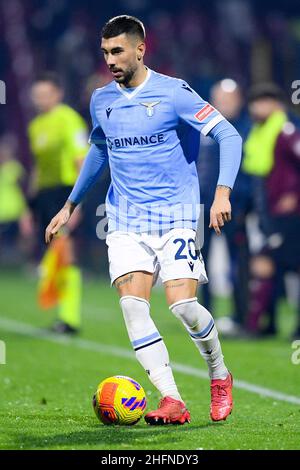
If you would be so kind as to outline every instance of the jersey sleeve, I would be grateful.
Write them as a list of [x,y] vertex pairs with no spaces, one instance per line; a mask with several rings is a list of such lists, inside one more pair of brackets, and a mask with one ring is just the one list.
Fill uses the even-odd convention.
[[89,144],[94,144],[107,147],[106,146],[106,140],[105,135],[101,127],[96,115],[95,108],[95,90],[91,98],[90,107],[90,112],[92,121],[92,125],[93,127],[89,137]]
[[107,162],[105,153],[100,150],[99,147],[94,144],[92,144],[83,164],[76,182],[68,199],[75,204],[79,204],[83,199],[88,192],[93,186],[95,184],[105,168]]
[[217,185],[229,186],[232,190],[241,163],[242,147],[242,141],[241,137],[236,130],[227,120],[224,120],[219,123],[210,131],[209,136],[213,138],[219,145],[220,160],[219,169],[219,176]]
[[203,99],[185,82],[179,79],[176,86],[173,90],[174,94],[174,104],[177,115],[184,121],[196,129],[204,135],[207,135],[213,128],[216,125],[220,122],[225,119],[213,106]]

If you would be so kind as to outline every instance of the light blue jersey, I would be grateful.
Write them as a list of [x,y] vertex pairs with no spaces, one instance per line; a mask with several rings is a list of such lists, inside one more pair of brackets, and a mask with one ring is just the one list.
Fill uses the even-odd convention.
[[[128,90],[113,81],[106,86],[94,91],[91,101],[91,112],[93,124],[90,141],[102,155],[96,168],[87,163],[70,196],[70,200],[78,203],[90,185],[91,177],[96,174],[104,162],[104,152],[108,158],[111,176],[111,183],[106,200],[106,209],[109,222],[109,231],[119,230],[139,232],[176,228],[196,228],[199,214],[200,195],[199,188],[199,180],[196,169],[196,161],[199,151],[200,132],[206,135],[225,119],[220,113],[204,100],[182,80],[169,77],[147,69],[147,76],[144,82],[136,88]],[[234,148],[228,168],[228,157],[222,162],[223,174],[220,170],[219,183],[232,187],[236,176],[240,160],[240,149]],[[231,136],[239,137],[233,127],[225,121],[230,127]],[[220,133],[225,130],[220,126]]]

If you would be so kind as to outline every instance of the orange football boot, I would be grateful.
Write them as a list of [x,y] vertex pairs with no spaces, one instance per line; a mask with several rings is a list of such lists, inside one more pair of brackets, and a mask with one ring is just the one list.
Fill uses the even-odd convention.
[[229,373],[226,379],[215,379],[211,380],[211,397],[210,416],[213,421],[217,421],[226,420],[227,416],[232,412],[233,405],[232,392],[233,382],[233,378],[231,373]]
[[159,405],[157,410],[149,412],[145,416],[145,421],[149,424],[154,425],[177,424],[183,424],[186,422],[190,423],[190,413],[186,408],[184,403],[169,396],[166,396],[160,400]]

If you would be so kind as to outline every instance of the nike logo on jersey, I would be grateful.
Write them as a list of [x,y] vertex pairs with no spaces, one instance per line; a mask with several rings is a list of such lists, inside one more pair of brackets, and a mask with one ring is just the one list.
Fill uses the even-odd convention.
[[194,267],[194,263],[192,262],[188,262],[190,268],[193,273]]
[[106,109],[107,118],[109,119],[110,114],[112,110],[112,107],[111,109],[110,107]]
[[207,354],[210,355],[211,354],[213,350],[211,349],[203,352]]
[[193,93],[192,89],[186,84],[182,84],[182,88],[192,93]]
[[147,116],[150,117],[152,117],[154,113],[154,106],[158,105],[160,102],[161,101],[157,101],[155,102],[142,102],[140,103],[141,105],[146,107]]

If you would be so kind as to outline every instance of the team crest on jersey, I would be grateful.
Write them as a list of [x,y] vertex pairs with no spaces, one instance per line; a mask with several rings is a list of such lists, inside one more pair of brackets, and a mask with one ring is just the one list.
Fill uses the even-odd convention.
[[140,104],[146,107],[147,116],[150,117],[152,117],[154,113],[154,106],[158,105],[160,102],[161,101],[157,101],[153,102],[141,102]]

